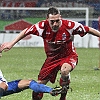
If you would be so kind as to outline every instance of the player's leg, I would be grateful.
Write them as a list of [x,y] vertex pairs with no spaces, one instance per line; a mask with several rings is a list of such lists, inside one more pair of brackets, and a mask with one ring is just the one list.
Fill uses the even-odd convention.
[[7,88],[8,87],[7,82],[2,73],[0,69],[0,98],[3,94],[3,93]]
[[0,80],[0,99],[3,95],[4,91],[6,91],[7,87],[7,84],[5,82],[1,82]]
[[[16,80],[14,81],[8,82],[8,88],[4,93],[3,91],[3,96],[6,96],[11,94],[18,93],[26,89],[32,88],[31,89],[36,91],[38,90],[34,90],[37,88],[33,87],[33,86],[37,85],[36,84],[36,82],[31,80]],[[30,83],[31,83],[31,84],[30,85]],[[35,85],[34,85],[34,84],[35,84]]]
[[[41,100],[43,97],[43,93],[37,93],[33,91],[32,94],[32,100]],[[41,80],[43,81],[39,80],[38,83],[41,84],[47,84],[48,80]]]
[[65,93],[65,90],[61,88],[57,88],[57,87],[53,89],[53,88],[50,87],[40,83],[35,82],[37,81],[33,81],[31,82],[29,87],[33,90],[34,90],[33,94],[32,95],[32,100],[41,100],[43,96],[43,93],[49,93],[53,96],[55,96],[62,93]]
[[[60,84],[62,87],[66,87],[66,93],[61,94],[60,100],[66,100],[67,91],[69,87],[70,81],[70,72],[76,67],[78,60],[77,55],[71,55],[69,58],[65,59],[66,63],[63,63],[61,67],[61,73]],[[67,64],[67,62],[68,62],[68,63]]]
[[29,88],[31,89],[36,93],[49,93],[54,96],[54,95],[59,94],[62,92],[62,89],[54,89],[50,87],[43,84],[40,84],[33,80],[16,80],[14,81],[8,82],[8,88],[4,93],[3,91],[3,96],[5,96],[15,93],[17,93]]
[[2,89],[7,90],[7,86],[8,87],[6,83],[4,82],[0,82],[0,88],[4,88]]
[[33,90],[34,92],[41,93],[41,92],[44,93],[50,93],[53,89],[50,87],[43,84],[40,84],[38,83],[34,80],[20,80],[18,84],[18,88],[23,89],[29,88]]
[[33,80],[30,80],[26,79],[28,80],[23,79],[25,80],[21,79],[20,80],[16,80],[9,82],[8,83],[8,88],[3,94],[3,96],[6,96],[11,94],[18,93],[26,89],[29,89],[30,82]]
[[[8,86],[7,90],[3,92],[3,96],[5,96],[9,95],[23,91],[25,88],[26,90],[26,85],[25,84],[21,84],[21,87],[19,87],[19,84],[21,80],[17,80],[9,82],[8,81]],[[25,85],[25,86],[24,87],[24,85]]]
[[[65,89],[62,88],[54,88],[55,89],[51,88],[43,84],[46,84],[48,82],[48,80],[42,80],[41,82],[39,79],[38,83],[36,83],[37,84],[37,86],[33,84],[33,88],[34,88],[34,86],[36,86],[36,90],[38,90],[39,93],[37,93],[37,91],[34,91],[32,92],[32,100],[41,100],[43,96],[43,93],[50,93],[52,96],[58,95],[58,94],[61,94],[61,93],[66,93]],[[54,76],[57,76],[54,74]],[[40,87],[40,88],[37,88],[37,87]],[[57,71],[56,74],[58,71]],[[55,78],[54,78],[55,81]],[[43,93],[40,93],[43,92]],[[34,89],[33,90],[34,90]]]
[[[29,88],[31,89],[36,93],[49,93],[53,96],[60,94],[63,92],[66,92],[61,88],[56,88],[58,87],[54,88],[54,89],[46,85],[35,82],[37,81],[32,80],[30,83]],[[35,100],[36,100],[36,99],[35,98]]]
[[62,87],[66,87],[66,93],[62,93],[60,99],[61,100],[66,100],[67,90],[69,89],[70,79],[70,72],[72,68],[71,65],[67,64],[69,63],[64,63],[61,68],[61,73],[60,84]]
[[5,90],[4,89],[0,87],[0,99],[2,97],[3,93]]
[[33,80],[30,82],[29,88],[30,86],[30,89],[34,90],[34,92],[39,93],[50,93],[52,90],[52,88],[43,84],[40,84]]

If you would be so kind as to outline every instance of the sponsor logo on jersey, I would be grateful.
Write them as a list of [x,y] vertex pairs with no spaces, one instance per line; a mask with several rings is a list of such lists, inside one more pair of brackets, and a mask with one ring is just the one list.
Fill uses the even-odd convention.
[[46,32],[46,34],[50,34],[50,32]]

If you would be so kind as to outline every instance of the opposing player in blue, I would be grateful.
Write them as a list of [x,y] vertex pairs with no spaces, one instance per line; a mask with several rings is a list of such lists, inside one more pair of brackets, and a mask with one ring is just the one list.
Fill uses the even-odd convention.
[[9,82],[7,82],[2,73],[0,69],[0,97],[6,96],[11,94],[20,92],[26,89],[30,89],[29,88],[33,90],[34,92],[39,93],[49,93],[53,96],[57,95],[65,91],[64,89],[60,88],[58,88],[54,89],[50,87],[43,84],[40,84],[38,83],[34,80],[26,80],[22,79],[16,80]]

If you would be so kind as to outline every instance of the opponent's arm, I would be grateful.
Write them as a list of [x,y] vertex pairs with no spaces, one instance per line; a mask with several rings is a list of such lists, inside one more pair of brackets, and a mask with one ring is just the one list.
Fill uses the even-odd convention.
[[89,33],[95,36],[100,37],[100,32],[97,30],[93,28],[89,27]]

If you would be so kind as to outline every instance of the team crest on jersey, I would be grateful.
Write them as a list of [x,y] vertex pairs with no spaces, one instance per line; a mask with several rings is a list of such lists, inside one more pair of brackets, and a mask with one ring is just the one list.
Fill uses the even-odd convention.
[[77,31],[80,32],[82,32],[82,28],[80,26]]
[[64,32],[62,35],[62,40],[66,40],[66,34]]

